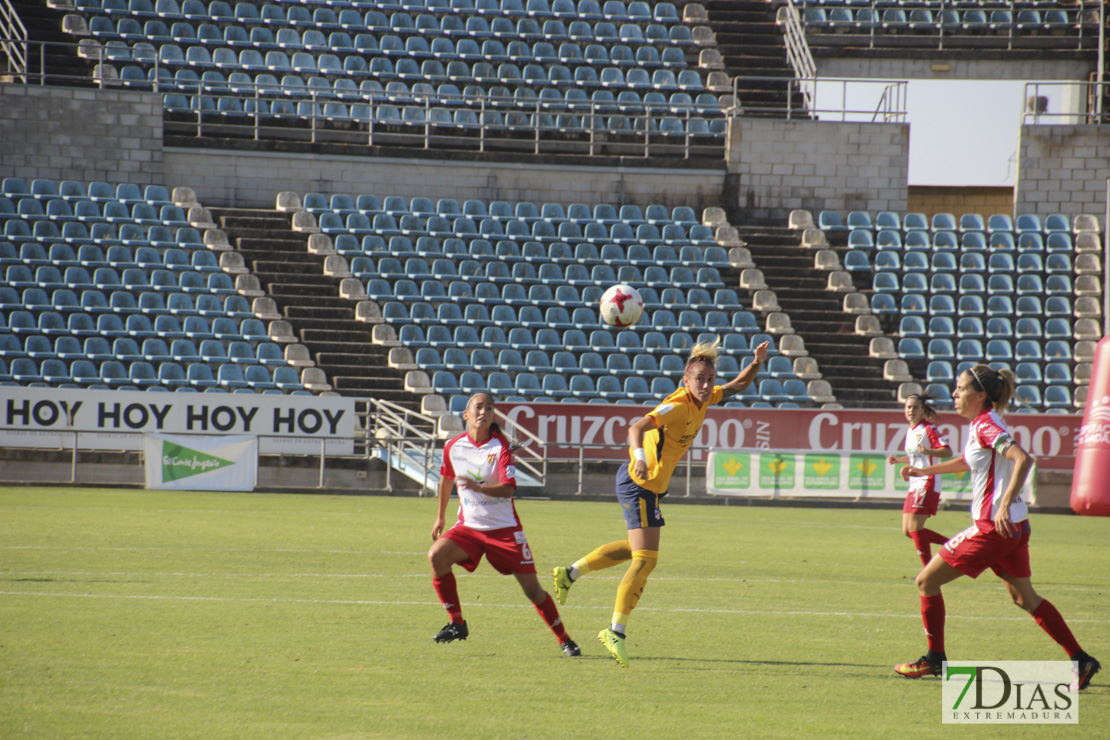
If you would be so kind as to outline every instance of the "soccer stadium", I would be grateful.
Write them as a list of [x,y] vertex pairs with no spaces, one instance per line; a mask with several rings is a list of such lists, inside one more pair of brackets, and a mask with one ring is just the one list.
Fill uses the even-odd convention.
[[[915,576],[931,551],[905,528],[907,484],[897,465],[917,466],[908,438],[923,417],[955,458],[980,442],[959,396],[978,391],[1004,418],[1021,496],[1032,516],[1034,579],[1061,608],[1052,618],[989,575],[947,586],[952,659],[1063,661],[1050,640],[1110,656],[1106,519],[1110,512],[1110,454],[1093,430],[1110,415],[1110,11],[1095,0],[0,0],[0,533],[0,619],[12,629],[0,642],[2,736],[489,737],[779,737],[946,733],[939,680],[906,681],[889,669],[922,649]],[[644,460],[629,430],[647,418],[663,450],[662,402],[690,382],[691,352],[713,342],[717,384],[744,379],[712,403],[664,479],[667,542],[629,639],[632,670],[622,672],[591,636],[610,614],[612,588],[591,582],[560,593],[561,616],[583,652],[569,661],[550,643],[515,584],[484,564],[447,600],[427,572],[434,497],[451,491],[449,440],[475,435],[474,398],[487,398],[515,462],[513,487],[541,580],[623,530],[612,477]],[[965,119],[975,142],[974,99],[946,93],[916,102],[939,84],[1004,86],[1019,103],[994,136],[1014,143],[1006,177],[976,176],[962,140],[921,146],[943,119]],[[930,527],[957,536],[980,501],[980,479],[966,467],[939,471]],[[1110,721],[1104,675],[1081,694],[1082,713],[1052,720],[1092,728]],[[628,286],[644,305],[627,327],[598,313],[611,287]],[[451,598],[467,608],[471,636],[430,640]],[[644,671],[656,692],[613,690]],[[1012,394],[995,392],[979,373],[1013,379]],[[914,403],[937,413],[906,420]],[[941,174],[917,179],[929,159]]]

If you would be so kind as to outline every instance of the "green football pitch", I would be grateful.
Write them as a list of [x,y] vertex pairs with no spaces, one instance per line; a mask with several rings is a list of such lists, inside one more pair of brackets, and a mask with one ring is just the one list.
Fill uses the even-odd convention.
[[[561,614],[584,656],[566,659],[516,583],[484,564],[471,576],[456,568],[470,639],[435,645],[431,636],[448,620],[432,589],[426,557],[435,511],[434,499],[341,496],[155,492],[111,489],[3,488],[0,496],[0,737],[207,738],[510,738],[965,737],[1110,737],[1110,520],[1034,514],[1032,549],[1034,584],[1058,607],[1085,648],[1108,666],[1079,700],[1080,726],[949,726],[941,723],[941,680],[898,678],[890,667],[925,652],[914,579],[920,563],[899,527],[899,511],[664,504],[665,526],[660,560],[629,626],[629,670],[607,657],[595,634],[608,623],[622,566],[589,575],[575,585]],[[948,655],[954,660],[1063,660],[1064,654],[989,574],[946,585]],[[624,534],[617,504],[521,500],[516,503],[546,588],[552,569]],[[949,536],[968,524],[967,510],[941,512],[930,524]]]

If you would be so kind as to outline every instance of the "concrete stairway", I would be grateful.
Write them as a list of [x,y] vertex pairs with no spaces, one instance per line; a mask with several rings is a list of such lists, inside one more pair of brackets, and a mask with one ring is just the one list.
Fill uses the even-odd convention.
[[[33,75],[46,74],[46,83],[68,86],[93,85],[93,62],[77,56],[76,38],[62,31],[62,20],[68,11],[50,7],[42,0],[11,0],[13,7],[27,30],[29,38],[33,43],[28,48],[28,72]],[[0,51],[0,58],[6,66],[4,55]]]
[[317,366],[323,369],[335,391],[346,396],[371,396],[418,410],[420,397],[403,390],[403,372],[388,367],[388,349],[372,344],[370,326],[355,320],[355,303],[339,296],[340,279],[323,274],[324,258],[306,250],[307,236],[291,231],[291,215],[269,210],[210,208],[213,218],[238,250],[268,296],[273,299],[282,315],[291,325],[300,342],[307,346]]
[[800,246],[799,232],[782,227],[756,226],[738,226],[737,230],[750,252],[753,260],[762,273],[769,289],[774,291],[782,311],[788,314],[795,332],[803,338],[809,355],[817,361],[824,380],[829,382],[839,403],[848,408],[889,408],[896,404],[898,383],[883,379],[883,360],[869,356],[870,338],[854,334],[855,317],[842,311],[843,294],[826,291],[827,273],[814,268],[814,250]]
[[[786,116],[779,112],[762,112],[758,110],[772,108],[783,112],[787,108],[788,82],[796,76],[788,61],[783,36],[775,22],[775,16],[778,6],[766,0],[706,0],[705,7],[729,76],[740,78],[737,94],[741,108],[749,116],[781,118]],[[798,117],[806,117],[803,99],[800,93],[795,92],[791,104],[792,109],[801,113]],[[779,78],[761,80],[752,78]]]

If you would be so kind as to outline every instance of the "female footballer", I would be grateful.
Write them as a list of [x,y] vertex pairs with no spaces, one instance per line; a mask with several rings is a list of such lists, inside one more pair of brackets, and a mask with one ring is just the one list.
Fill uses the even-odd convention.
[[[428,553],[433,576],[433,586],[451,621],[434,636],[436,643],[468,638],[469,630],[463,617],[452,566],[458,564],[473,573],[484,554],[495,569],[504,574],[513,574],[541,617],[555,635],[564,654],[569,657],[580,656],[580,649],[567,634],[554,601],[539,584],[533,558],[516,511],[513,497],[516,487],[514,458],[511,444],[494,421],[495,410],[492,396],[481,391],[470,397],[463,415],[468,430],[445,443],[438,494],[438,512],[431,534],[434,543]],[[453,486],[457,488],[459,497],[458,521],[444,534],[445,512]]]
[[971,423],[962,457],[922,468],[910,466],[902,470],[903,478],[966,471],[970,471],[973,497],[971,509],[973,524],[947,542],[916,577],[929,652],[917,660],[895,666],[895,672],[910,678],[940,674],[945,655],[944,639],[945,607],[940,587],[964,575],[976,578],[988,567],[1003,580],[1014,603],[1031,614],[1038,625],[1055,640],[1078,665],[1078,688],[1085,688],[1100,669],[1099,662],[1082,650],[1059,611],[1046,599],[1037,594],[1032,585],[1028,543],[1030,534],[1026,502],[1021,499],[1021,491],[1034,459],[1015,442],[999,412],[1006,407],[1014,391],[1014,374],[1007,369],[997,371],[982,363],[960,374],[953,394],[956,412]]
[[[919,468],[929,465],[930,457],[948,458],[953,454],[946,440],[938,431],[935,424],[937,413],[928,394],[912,394],[905,401],[904,410],[909,426],[905,439],[904,456],[888,455],[888,464],[905,464]],[[926,520],[937,513],[941,489],[940,476],[909,477],[909,492],[903,505],[902,530],[904,535],[912,540],[923,565],[927,565],[930,559],[930,544],[944,544],[949,538],[925,527]]]
[[719,403],[741,391],[752,383],[765,359],[769,342],[764,342],[755,348],[752,362],[724,386],[715,386],[719,342],[695,344],[686,364],[682,386],[668,396],[650,412],[629,427],[629,461],[620,466],[616,476],[616,494],[622,507],[628,533],[626,539],[603,545],[568,567],[556,567],[553,574],[556,599],[564,605],[571,584],[582,575],[632,560],[618,588],[614,613],[610,626],[599,633],[599,639],[620,665],[626,667],[630,664],[625,649],[626,628],[631,612],[636,606],[648,578],[657,563],[661,529],[665,524],[658,502],[665,495],[674,470],[699,432],[709,406]]

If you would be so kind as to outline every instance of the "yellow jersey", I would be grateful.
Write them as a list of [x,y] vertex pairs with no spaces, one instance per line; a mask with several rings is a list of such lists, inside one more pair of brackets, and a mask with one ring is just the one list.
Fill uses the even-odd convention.
[[643,445],[648,473],[646,481],[637,479],[631,469],[631,464],[635,459],[630,450],[630,464],[629,475],[636,484],[657,494],[665,494],[675,469],[699,432],[709,406],[721,402],[723,395],[722,386],[715,386],[708,401],[700,409],[694,401],[685,386],[681,386],[667,397],[648,414],[656,420],[658,427],[647,431],[644,436]]

